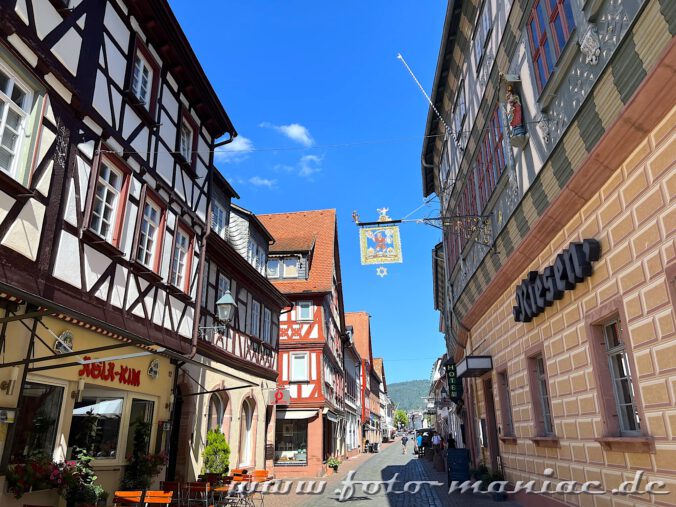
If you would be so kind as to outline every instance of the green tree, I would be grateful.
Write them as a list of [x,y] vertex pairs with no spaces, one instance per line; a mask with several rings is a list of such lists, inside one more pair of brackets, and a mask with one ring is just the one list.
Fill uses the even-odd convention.
[[219,474],[227,473],[229,469],[229,464],[230,448],[223,433],[217,428],[208,432],[207,437],[207,443],[202,455],[203,461],[203,472]]
[[409,422],[408,415],[406,411],[401,409],[395,410],[394,418],[394,422],[397,429],[403,428],[407,427]]

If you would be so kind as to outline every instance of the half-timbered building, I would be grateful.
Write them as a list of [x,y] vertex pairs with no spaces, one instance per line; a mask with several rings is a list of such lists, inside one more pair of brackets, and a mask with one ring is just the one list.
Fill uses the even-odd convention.
[[345,446],[345,452],[348,457],[358,454],[361,450],[361,441],[362,427],[361,420],[362,412],[361,389],[362,384],[361,379],[361,375],[362,361],[354,341],[354,328],[348,324],[346,319],[346,341],[344,349],[343,362],[343,366],[345,374],[345,413],[346,423]]
[[[85,414],[92,411],[98,418],[93,464],[100,482],[108,492],[118,488],[134,438],[134,422],[148,421],[152,430],[148,451],[168,450],[176,361],[190,364],[198,346],[199,274],[202,265],[213,148],[218,137],[237,135],[165,0],[8,0],[0,3],[0,263],[2,379],[9,379],[9,388],[0,392],[0,404],[6,416],[0,426],[0,446],[3,466],[29,461],[36,454],[57,460],[69,458],[73,445],[78,445]],[[12,505],[3,483],[5,476],[0,476],[0,505]],[[54,499],[33,497],[27,503],[52,504]]]
[[270,248],[267,264],[267,277],[292,303],[291,307],[283,311],[280,320],[280,338],[278,368],[280,385],[289,386],[291,402],[287,410],[277,410],[275,468],[277,476],[314,475],[326,472],[325,462],[328,457],[343,454],[345,429],[344,406],[343,342],[345,328],[335,210],[320,210],[304,212],[264,215],[258,217],[276,240]]
[[[551,479],[584,481],[599,478],[607,492],[623,479],[639,474],[666,485],[664,495],[595,496],[595,504],[674,504],[673,404],[676,361],[672,352],[676,344],[676,256],[674,252],[674,164],[676,149],[676,44],[676,11],[674,2],[655,0],[466,0],[449,1],[423,144],[422,165],[424,195],[438,194],[444,217],[443,252],[436,248],[437,306],[442,312],[449,361],[464,385],[464,407],[460,411],[474,465],[480,462],[504,473],[507,480],[543,484]],[[515,499],[526,505],[582,505],[591,501],[583,495],[524,495]]]
[[[174,431],[179,447],[175,470],[170,470],[170,477],[182,480],[195,480],[202,471],[202,455],[208,431],[218,429],[225,435],[231,449],[230,468],[263,469],[272,464],[270,451],[274,446],[274,406],[271,397],[276,386],[280,310],[288,305],[288,301],[262,273],[272,237],[254,214],[232,203],[231,199],[239,197],[221,174],[215,171],[213,177],[210,206],[211,216],[211,229],[206,237],[206,254],[203,273],[199,336],[197,348],[200,363],[217,365],[219,372],[204,370],[198,365],[187,366],[179,377],[180,409],[176,411]],[[219,318],[217,304],[228,293],[236,306],[231,322],[222,322]],[[256,255],[247,255],[251,243],[256,243]]]

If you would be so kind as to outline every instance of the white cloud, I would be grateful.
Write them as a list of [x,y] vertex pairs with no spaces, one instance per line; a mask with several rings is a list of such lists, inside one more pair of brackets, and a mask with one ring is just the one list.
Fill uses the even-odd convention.
[[300,158],[299,164],[299,175],[303,177],[311,177],[313,174],[321,171],[321,165],[322,157],[314,155],[305,155]]
[[249,153],[253,151],[254,147],[253,143],[250,139],[243,136],[238,136],[230,143],[221,147],[216,148],[214,155],[215,161],[225,163],[236,163],[245,159]]
[[281,133],[290,139],[306,147],[310,147],[314,145],[314,140],[306,127],[297,123],[294,123],[286,125],[275,125],[268,122],[262,122],[259,126],[263,128],[271,128]]
[[248,180],[251,185],[262,187],[273,188],[276,184],[276,180],[272,179],[263,178],[258,176],[253,176]]

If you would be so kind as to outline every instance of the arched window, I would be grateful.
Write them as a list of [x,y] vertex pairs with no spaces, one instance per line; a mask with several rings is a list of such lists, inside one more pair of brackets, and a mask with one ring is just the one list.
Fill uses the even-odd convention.
[[223,418],[224,411],[223,408],[223,404],[220,398],[217,394],[212,394],[210,398],[209,404],[207,428],[209,430],[218,428],[222,430]]
[[240,465],[253,465],[253,454],[255,433],[254,430],[254,410],[255,408],[253,400],[247,399],[243,402],[241,411],[240,422]]

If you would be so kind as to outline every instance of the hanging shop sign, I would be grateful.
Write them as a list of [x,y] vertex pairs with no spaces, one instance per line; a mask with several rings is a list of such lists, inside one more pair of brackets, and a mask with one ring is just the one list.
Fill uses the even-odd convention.
[[270,397],[269,404],[274,405],[290,405],[290,390],[287,388],[276,388],[270,392]]
[[581,282],[592,274],[592,262],[599,260],[601,251],[600,244],[596,239],[585,239],[582,243],[576,242],[571,243],[568,248],[557,256],[554,265],[545,268],[541,274],[532,270],[516,289],[516,304],[513,308],[513,317],[516,322],[529,322],[557,300],[562,299],[565,291],[574,289],[577,283]]
[[[118,365],[114,362],[110,361],[99,362],[83,364],[78,373],[79,377],[85,377],[112,382],[117,382],[124,385],[128,385],[136,387],[140,386],[141,370],[122,365]],[[87,361],[92,358],[84,355],[83,359]]]
[[403,262],[399,230],[398,226],[392,225],[364,228],[360,230],[361,262],[364,265],[382,264],[391,263],[399,263]]
[[446,374],[448,386],[449,397],[452,402],[456,403],[462,399],[463,395],[463,388],[462,381],[457,375],[457,368],[455,363],[451,362],[446,364]]

